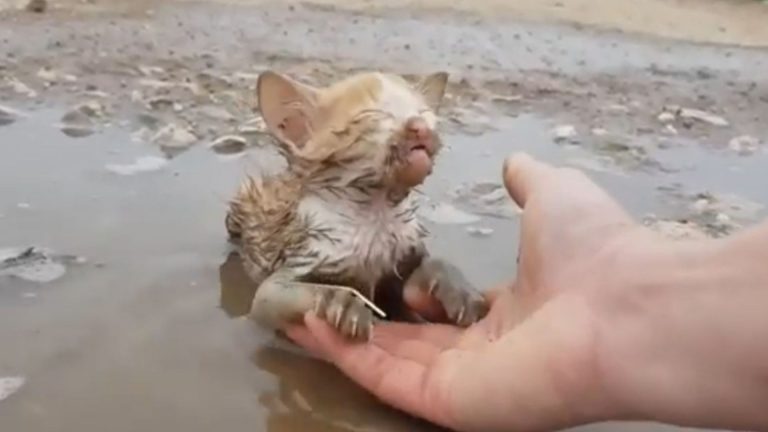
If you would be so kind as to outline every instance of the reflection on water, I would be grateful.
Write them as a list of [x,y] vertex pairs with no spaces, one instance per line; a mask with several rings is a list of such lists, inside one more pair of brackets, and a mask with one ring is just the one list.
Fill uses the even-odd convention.
[[[3,432],[20,432],[176,430],[209,432],[217,428],[277,431],[421,431],[440,430],[386,407],[350,382],[333,368],[302,353],[298,348],[241,318],[249,309],[256,288],[246,277],[237,254],[229,250],[222,221],[226,202],[245,169],[263,157],[258,151],[238,159],[222,159],[206,148],[194,148],[153,169],[123,176],[105,167],[143,157],[163,157],[155,148],[131,142],[126,132],[111,128],[74,141],[53,126],[61,114],[44,111],[0,129],[0,248],[38,246],[86,257],[88,261],[50,284],[0,277],[0,376],[25,377],[24,386],[0,403]],[[424,193],[435,202],[448,199],[445,191],[469,181],[497,181],[502,156],[522,148],[554,162],[589,156],[586,151],[555,146],[549,140],[550,123],[523,115],[502,131],[471,138],[451,137],[452,148],[442,158]],[[482,225],[494,229],[492,237],[474,237],[461,225],[430,226],[432,250],[458,263],[478,286],[488,286],[513,274],[517,221],[482,218]],[[705,167],[668,174],[634,174],[622,176],[603,171],[592,174],[636,214],[661,210],[657,187],[675,181],[693,189],[713,180],[710,172],[718,169],[718,156],[692,148],[666,154],[671,162],[681,159]],[[766,176],[759,159],[728,159],[753,177],[730,171],[717,183],[757,201],[768,201],[754,177]],[[662,430],[654,425],[610,426],[611,430]],[[468,248],[489,253],[466,255]],[[509,137],[525,144],[510,146]]]
[[243,267],[241,258],[237,252],[233,251],[228,254],[226,259],[221,265],[219,269],[219,275],[221,287],[220,306],[227,314],[231,318],[244,316],[250,311],[252,302],[257,288],[256,284],[251,281],[247,275]]

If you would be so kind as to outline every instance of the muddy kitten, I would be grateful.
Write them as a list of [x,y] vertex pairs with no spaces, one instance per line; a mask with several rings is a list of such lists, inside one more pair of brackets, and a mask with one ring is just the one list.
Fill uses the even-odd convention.
[[389,319],[420,320],[404,303],[437,306],[451,323],[468,326],[486,315],[488,307],[483,297],[454,266],[429,255],[423,243],[426,233],[416,216],[416,202],[411,191],[428,177],[442,144],[435,130],[438,109],[445,92],[447,73],[433,73],[414,86],[399,76],[379,73],[361,73],[319,89],[273,72],[266,72],[259,76],[257,87],[258,106],[268,128],[289,163],[286,172],[267,178],[247,177],[232,200],[225,221],[230,238],[238,244],[247,274],[259,285],[252,304],[251,318],[278,330],[290,322],[300,321],[306,311],[313,310],[348,338],[367,341],[378,318],[360,297],[352,294],[350,287],[383,309]]

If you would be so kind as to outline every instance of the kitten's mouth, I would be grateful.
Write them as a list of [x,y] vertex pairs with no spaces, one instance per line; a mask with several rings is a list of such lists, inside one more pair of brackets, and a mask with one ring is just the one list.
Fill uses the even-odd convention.
[[422,183],[431,172],[433,163],[431,155],[426,145],[420,144],[411,145],[408,151],[403,165],[400,171],[400,180],[405,186],[412,187]]

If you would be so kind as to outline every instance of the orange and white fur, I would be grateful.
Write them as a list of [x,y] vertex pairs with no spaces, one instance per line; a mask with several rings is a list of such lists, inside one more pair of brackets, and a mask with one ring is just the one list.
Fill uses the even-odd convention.
[[417,219],[417,203],[411,191],[428,177],[442,145],[436,130],[438,109],[445,92],[447,73],[435,73],[412,85],[399,76],[381,73],[360,73],[320,89],[271,71],[259,76],[257,87],[258,106],[268,128],[289,164],[285,172],[267,178],[247,177],[231,201],[225,224],[231,239],[238,244],[245,268],[251,279],[258,284],[250,316],[257,321],[276,329],[301,320],[306,311],[313,310],[349,339],[364,340],[370,338],[376,318],[371,309],[349,287],[383,308],[391,319],[441,319],[466,327],[486,315],[488,306],[480,293],[470,285],[457,268],[428,254],[423,242],[427,232]]

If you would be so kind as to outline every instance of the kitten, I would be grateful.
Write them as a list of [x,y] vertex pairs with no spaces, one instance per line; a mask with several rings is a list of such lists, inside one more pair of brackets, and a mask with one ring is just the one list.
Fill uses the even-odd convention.
[[427,179],[442,144],[435,130],[438,109],[444,95],[448,74],[440,72],[428,76],[414,86],[400,76],[380,73],[361,73],[319,89],[271,71],[260,74],[257,85],[258,108],[288,163],[286,172],[266,178],[247,177],[231,201],[225,223],[231,240],[238,244],[247,274],[258,284],[250,315],[255,320],[278,330],[292,322],[301,322],[304,313],[311,309],[351,340],[369,340],[376,319],[373,308],[358,293],[384,309],[389,319],[416,320],[422,318],[405,304],[437,305],[449,322],[466,327],[486,315],[489,306],[479,291],[472,287],[457,268],[428,254],[423,242],[427,232],[416,218],[417,204],[410,191]]

